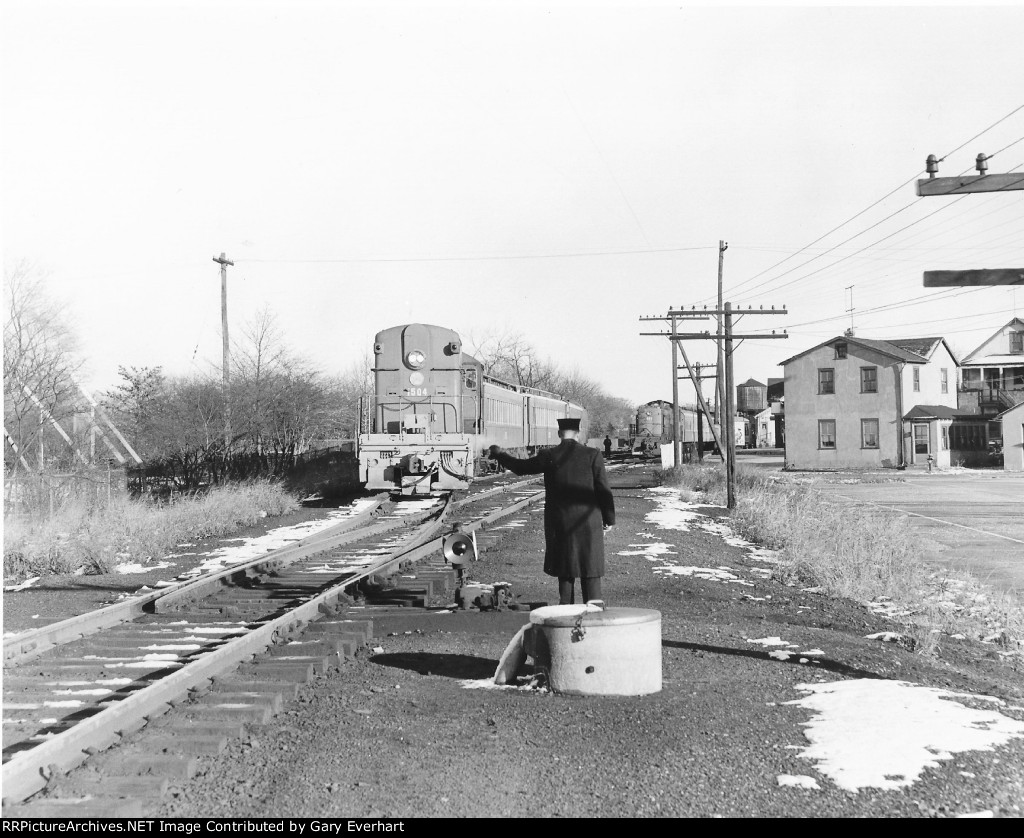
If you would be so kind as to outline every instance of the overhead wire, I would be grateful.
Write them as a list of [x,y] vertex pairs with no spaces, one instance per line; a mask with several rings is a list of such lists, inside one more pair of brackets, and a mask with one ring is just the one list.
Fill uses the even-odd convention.
[[235,259],[236,264],[247,263],[292,264],[335,264],[358,263],[415,263],[492,261],[571,258],[682,252],[708,250],[718,250],[715,246],[704,245],[689,247],[629,249],[625,250],[595,251],[536,254],[512,254],[469,256],[415,257],[357,257],[326,259]]
[[[833,233],[855,220],[897,192],[915,181],[924,172],[919,172],[868,206],[807,245],[784,259],[765,269],[729,289],[730,294],[734,294],[746,285],[783,264],[829,236]],[[940,160],[944,160],[1011,117],[1018,112],[1024,109],[1022,104],[951,151],[946,153]],[[1009,144],[986,158],[989,159],[1024,140],[1023,137]],[[847,239],[845,243],[877,226],[876,224]],[[891,214],[888,218],[898,214],[914,204],[910,204]],[[794,270],[798,270],[802,265],[789,269],[781,275],[784,276]],[[760,284],[754,287],[759,288],[774,281],[768,280]],[[832,250],[831,249],[815,258],[819,258]],[[803,265],[810,264],[810,260]]]
[[[951,294],[949,289],[944,289],[893,303],[883,304],[872,308],[856,310],[859,316],[911,306],[935,301],[944,295],[948,297],[955,297],[986,290],[985,285],[966,289]],[[803,326],[811,325],[845,319],[849,316],[849,312],[844,313],[794,324],[788,324],[785,330],[790,331]]]
[[[971,196],[966,194],[958,197],[951,202],[940,207],[924,216],[851,253],[841,257],[828,265],[817,268],[801,276],[771,288],[773,292],[786,288],[832,268],[901,233],[947,210],[950,206],[954,205]],[[780,276],[747,289],[747,294],[781,278],[792,271],[810,264],[813,259],[803,264],[785,272]],[[859,236],[878,225],[876,224],[846,240],[844,244]],[[908,207],[904,207],[881,221],[888,220]]]
[[[998,255],[992,248],[1009,239],[1014,246],[1007,248],[1010,252],[1019,251],[1019,246],[1024,237],[1019,232],[1013,232],[995,235],[1000,229],[1011,224],[1020,224],[1021,218],[1011,218],[997,225],[990,225],[984,232],[991,235],[980,235],[972,233],[951,241],[946,248],[928,248],[929,251],[937,250],[957,251],[984,250],[988,258],[994,258]],[[896,253],[885,252],[879,253],[853,253],[850,257],[859,256],[864,260],[897,264],[914,260],[918,257],[899,255],[898,248]],[[866,280],[859,278],[857,284],[859,288],[875,287],[890,281],[887,273],[874,276]],[[835,280],[842,280],[853,272],[863,270],[863,265],[854,263],[845,265],[837,270],[831,277]],[[926,241],[937,236],[949,234],[940,230],[922,241]],[[966,241],[971,241],[971,246],[957,247],[951,246]]]

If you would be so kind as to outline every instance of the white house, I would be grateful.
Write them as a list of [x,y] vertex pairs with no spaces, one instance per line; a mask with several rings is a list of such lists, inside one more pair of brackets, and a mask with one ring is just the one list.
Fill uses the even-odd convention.
[[976,349],[964,357],[961,362],[961,393],[960,408],[986,416],[993,416],[1024,401],[1024,320],[1015,317],[997,331]]
[[899,468],[914,464],[950,466],[950,426],[957,407],[957,361],[942,337],[875,340],[844,334],[783,361],[786,420],[786,469],[827,469],[885,467]]

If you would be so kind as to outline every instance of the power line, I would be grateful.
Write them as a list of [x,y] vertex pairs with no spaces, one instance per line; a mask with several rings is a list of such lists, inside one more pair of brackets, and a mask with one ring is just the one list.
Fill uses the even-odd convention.
[[[882,305],[869,309],[860,310],[861,315],[883,312],[934,301],[941,297],[950,298],[987,289],[983,286],[949,294],[950,289],[942,289],[938,292],[931,293],[889,304]],[[795,324],[787,324],[785,328],[791,329],[828,322],[835,320],[845,319],[846,313]]]
[[[913,183],[923,172],[920,171],[911,178],[898,186],[874,202],[864,209],[855,214],[795,253],[756,274],[752,277],[729,289],[729,293],[734,295],[736,291],[765,274],[773,270],[803,252],[808,248],[821,241],[836,231],[850,223],[894,194],[908,185]],[[955,153],[967,145],[985,134],[1024,108],[1024,104],[1016,108],[956,148],[949,152],[940,159],[944,160],[947,157]],[[1002,151],[1019,142],[1019,140],[999,150]],[[763,283],[754,287],[761,287],[767,283]],[[868,231],[866,230],[856,235],[860,235]],[[903,211],[901,208],[897,213]]]
[[582,258],[604,256],[647,254],[711,250],[716,248],[706,246],[661,248],[608,251],[597,251],[541,254],[512,254],[481,256],[400,257],[377,257],[326,259],[236,259],[236,263],[311,264],[385,263],[468,262],[568,258]]
[[[830,264],[814,270],[802,276],[780,285],[776,285],[769,289],[773,292],[777,291],[809,278],[823,271],[828,270],[845,261],[923,222],[944,211],[969,195],[963,195],[940,207],[922,218],[916,220],[893,232],[857,250],[838,259]],[[747,289],[746,294],[770,284],[793,270],[806,266],[812,259],[804,264],[785,272],[778,277],[766,281]],[[879,225],[875,224],[842,243],[847,243],[858,236]],[[909,205],[886,217],[883,221],[887,220],[912,205]],[[1019,168],[1019,165],[1013,168]]]
[[973,137],[962,144],[952,151],[940,158],[940,162],[963,148],[970,143],[982,136],[990,130],[1018,112],[1024,109],[1024,105],[1021,105]]

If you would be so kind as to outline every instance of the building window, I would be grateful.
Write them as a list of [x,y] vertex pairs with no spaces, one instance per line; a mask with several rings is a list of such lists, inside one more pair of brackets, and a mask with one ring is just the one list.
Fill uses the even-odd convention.
[[940,381],[941,393],[946,394],[948,393],[948,368],[940,368]]
[[945,424],[941,424],[941,450],[949,450],[949,426]]
[[848,346],[846,342],[835,343],[835,359],[846,359]]
[[861,367],[861,393],[877,393],[877,367]]
[[966,450],[985,450],[987,443],[987,436],[985,424],[979,423],[973,423],[959,422],[950,426],[950,442],[953,450],[959,451]]
[[1009,333],[1009,347],[1010,354],[1024,354],[1024,332],[1020,331],[1013,331]]
[[914,366],[912,373],[912,388],[914,392],[920,392],[920,367]]
[[962,372],[963,390],[979,390],[982,388],[981,377],[981,370],[977,368],[965,368]]
[[822,368],[818,370],[818,394],[834,394],[834,369],[830,368]]
[[879,446],[879,419],[861,419],[862,448],[871,449],[877,449]]
[[824,449],[836,449],[836,425],[835,420],[819,420],[819,448]]

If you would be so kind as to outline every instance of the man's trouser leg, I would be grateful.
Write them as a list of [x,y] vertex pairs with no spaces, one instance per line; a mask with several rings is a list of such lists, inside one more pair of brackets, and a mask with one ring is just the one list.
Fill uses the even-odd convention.
[[574,604],[574,588],[575,579],[572,577],[559,577],[559,604],[563,605]]
[[582,599],[584,603],[602,599],[602,592],[601,577],[581,577],[580,581],[582,594]]

